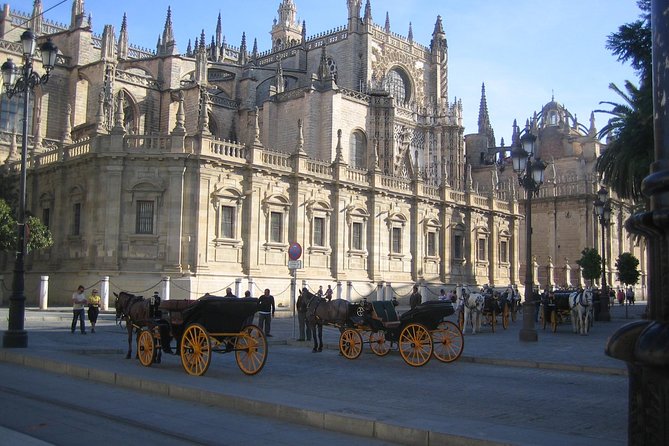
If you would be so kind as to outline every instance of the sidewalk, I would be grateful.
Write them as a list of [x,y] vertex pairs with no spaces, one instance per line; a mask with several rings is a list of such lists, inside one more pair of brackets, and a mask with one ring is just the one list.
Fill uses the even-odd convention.
[[[57,308],[44,311],[26,309],[26,328],[29,334],[28,349],[0,349],[0,360],[145,391],[233,408],[254,414],[295,421],[332,430],[408,444],[496,445],[501,444],[609,445],[626,443],[626,364],[603,355],[606,339],[621,326],[639,318],[645,302],[628,308],[629,319],[625,320],[625,308],[612,307],[612,322],[596,322],[588,336],[574,335],[568,325],[560,325],[556,333],[538,328],[539,342],[523,344],[517,339],[522,320],[511,323],[508,331],[499,326],[494,334],[485,325],[478,335],[466,334],[464,351],[460,360],[446,365],[433,360],[422,368],[411,368],[394,352],[384,358],[376,358],[365,345],[361,358],[351,362],[338,355],[338,330],[324,327],[325,353],[311,354],[311,343],[294,341],[294,322],[289,312],[279,312],[273,321],[267,363],[262,372],[253,377],[242,375],[230,354],[214,359],[205,377],[192,377],[183,372],[178,356],[163,358],[163,364],[144,369],[136,360],[123,360],[127,345],[125,332],[114,324],[114,314],[107,312],[101,314],[96,335],[70,334],[71,309]],[[601,419],[596,412],[586,422],[577,409],[593,411],[591,402],[580,386],[573,388],[571,381],[587,381],[597,407],[609,407],[613,415]],[[572,416],[575,421],[569,434],[560,433],[554,419],[557,412],[563,425]],[[499,416],[511,412],[533,413],[532,422]],[[491,373],[499,379],[492,392],[479,388]],[[7,308],[0,310],[0,330],[6,330]]]

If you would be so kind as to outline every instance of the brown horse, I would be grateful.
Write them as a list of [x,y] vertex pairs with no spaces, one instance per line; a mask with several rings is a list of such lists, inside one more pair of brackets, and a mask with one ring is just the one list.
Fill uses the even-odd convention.
[[[343,299],[336,299],[329,301],[308,291],[306,287],[301,290],[307,301],[307,309],[306,316],[308,327],[312,332],[312,337],[314,341],[314,345],[313,352],[321,352],[323,348],[322,332],[322,328],[324,324],[339,326],[345,325],[348,319],[349,311],[349,302]],[[318,337],[316,336],[318,329]]]
[[151,307],[153,303],[153,299],[145,299],[141,296],[136,296],[130,293],[124,292],[118,294],[114,293],[116,297],[115,305],[116,313],[116,319],[125,321],[128,334],[128,349],[126,359],[131,359],[132,332],[134,328],[146,325],[151,317]]

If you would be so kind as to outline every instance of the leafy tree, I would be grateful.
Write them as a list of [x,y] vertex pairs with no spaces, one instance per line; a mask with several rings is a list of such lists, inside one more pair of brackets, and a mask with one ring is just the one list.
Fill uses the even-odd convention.
[[629,62],[639,76],[640,84],[638,88],[629,80],[625,82],[625,92],[613,83],[608,86],[623,99],[622,103],[604,101],[600,103],[611,105],[611,110],[595,110],[612,116],[599,133],[600,138],[607,137],[607,147],[597,161],[597,170],[603,182],[620,197],[642,202],[641,182],[649,173],[649,167],[654,158],[652,87],[652,74],[650,8],[650,0],[638,0],[637,4],[643,13],[637,21],[620,26],[617,32],[608,36],[607,47],[623,63]]
[[616,261],[615,265],[617,269],[619,281],[627,285],[637,285],[640,274],[638,269],[639,261],[634,255],[628,252],[626,252],[621,254]]
[[602,259],[597,250],[593,248],[585,248],[581,253],[582,256],[576,263],[581,266],[583,277],[588,280],[592,281],[600,277],[602,272],[601,265]]
[[[11,207],[2,199],[0,199],[0,250],[5,251],[15,251],[17,246],[17,223],[13,215]],[[29,228],[29,237],[27,243],[27,252],[47,248],[53,245],[53,239],[50,230],[36,217],[28,215],[26,221]]]

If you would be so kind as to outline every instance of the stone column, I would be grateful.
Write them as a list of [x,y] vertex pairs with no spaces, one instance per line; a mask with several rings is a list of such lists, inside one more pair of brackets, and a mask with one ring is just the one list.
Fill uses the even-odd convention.
[[241,288],[242,279],[240,278],[236,278],[235,281],[235,296],[239,297],[243,297],[243,294]]
[[348,301],[351,301],[352,292],[352,288],[353,286],[352,281],[347,281],[347,288],[346,295],[345,299]]
[[570,287],[572,286],[571,279],[571,271],[572,269],[568,262],[568,259],[566,259],[566,263],[564,267],[565,275],[565,286],[569,288]]
[[343,297],[343,286],[341,281],[338,281],[337,284],[337,297],[338,299],[342,299]]

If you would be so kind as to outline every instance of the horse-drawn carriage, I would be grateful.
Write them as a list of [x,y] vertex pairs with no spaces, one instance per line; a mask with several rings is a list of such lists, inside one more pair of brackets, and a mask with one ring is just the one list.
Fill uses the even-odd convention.
[[131,355],[132,332],[137,330],[137,357],[142,365],[149,367],[158,362],[163,352],[171,352],[171,338],[176,339],[176,354],[180,355],[182,365],[187,373],[197,376],[205,374],[209,367],[213,353],[234,353],[238,367],[247,375],[257,374],[264,366],[267,356],[267,343],[264,333],[256,326],[249,323],[257,310],[257,298],[230,298],[207,295],[197,300],[171,300],[161,302],[159,306],[153,306],[151,300],[121,292],[116,298],[116,310],[117,318],[125,318],[128,332],[128,359]]
[[464,347],[464,341],[462,333],[454,323],[443,319],[454,312],[452,303],[443,301],[428,301],[398,316],[392,301],[375,301],[370,304],[364,301],[359,304],[352,304],[352,310],[345,326],[340,334],[339,347],[341,354],[348,359],[356,359],[361,355],[364,342],[368,343],[372,351],[378,356],[384,356],[388,354],[393,343],[397,343],[400,354],[407,364],[416,367],[426,364],[433,356],[443,362],[451,362],[459,359]]
[[574,333],[587,334],[593,322],[592,312],[593,302],[593,294],[591,290],[588,289],[584,290],[572,290],[554,291],[542,298],[539,315],[544,329],[550,324],[552,331],[556,332],[559,325],[568,321],[572,321],[572,328]]
[[498,322],[497,317],[501,316],[501,322],[504,329],[508,328],[510,319],[515,320],[518,304],[512,291],[507,290],[502,292],[489,288],[488,292],[480,293],[476,293],[470,292],[468,287],[464,286],[457,289],[458,315],[457,317],[460,330],[464,332],[468,321],[472,327],[472,333],[475,334],[480,328],[483,323],[490,326],[493,333]]

